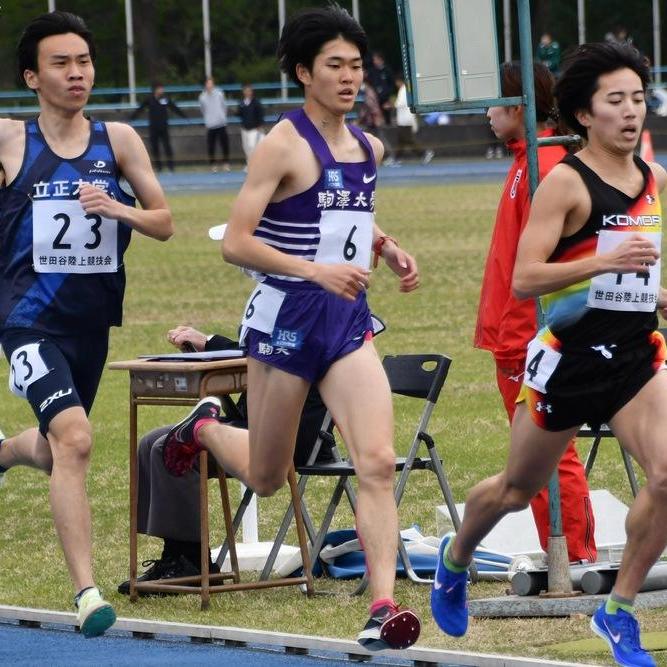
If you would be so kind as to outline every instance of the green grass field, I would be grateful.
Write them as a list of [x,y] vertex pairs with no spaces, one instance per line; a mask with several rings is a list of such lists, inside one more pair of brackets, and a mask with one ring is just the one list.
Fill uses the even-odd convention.
[[[472,348],[481,273],[501,186],[494,184],[379,189],[378,223],[419,260],[423,286],[413,294],[400,294],[392,274],[383,265],[375,272],[369,294],[371,308],[386,321],[389,330],[376,340],[381,353],[439,352],[451,356],[454,362],[430,425],[457,500],[462,501],[471,485],[503,467],[509,430],[496,387],[491,355]],[[295,588],[214,595],[209,611],[201,613],[197,596],[142,599],[135,605],[116,593],[116,585],[128,576],[128,381],[125,372],[105,372],[92,415],[95,443],[88,485],[94,519],[94,554],[96,579],[121,616],[229,626],[352,638],[367,619],[368,597],[348,598],[349,584],[325,582],[318,585],[340,594],[307,599]],[[112,331],[109,360],[129,359],[143,353],[169,350],[164,333],[176,323],[189,323],[201,329],[234,336],[241,311],[252,285],[238,270],[223,263],[217,244],[207,239],[207,227],[227,219],[232,195],[170,196],[177,232],[165,245],[136,235],[126,258],[128,278],[124,328]],[[24,467],[10,472],[0,495],[4,523],[0,539],[0,603],[70,611],[72,590],[49,514],[47,477]],[[541,620],[473,620],[467,637],[459,641],[443,636],[430,618],[428,587],[398,582],[396,599],[417,609],[423,620],[421,646],[549,657],[609,664],[607,653],[596,647],[551,653],[550,644],[590,637],[587,617]],[[434,506],[443,503],[433,475],[418,472],[413,475],[402,504],[401,527],[418,524],[424,534],[436,534]],[[627,503],[631,499],[618,449],[604,445],[591,480],[591,488],[607,488]],[[4,391],[0,405],[0,426],[9,435],[34,424],[28,405]],[[259,502],[260,539],[271,539],[288,501],[284,490],[273,498]],[[396,404],[396,440],[399,453],[415,425],[419,409],[406,400]],[[140,411],[140,431],[174,421],[184,411],[154,407]],[[323,509],[330,481],[318,481],[309,485],[309,506],[316,516]],[[661,610],[640,613],[645,630],[665,629],[667,614]],[[502,595],[508,584],[482,584],[472,587],[471,596]],[[143,537],[139,542],[140,558],[158,557],[160,542]],[[210,486],[213,522],[219,519],[214,486]],[[352,527],[352,516],[342,512],[336,526]],[[4,359],[0,364],[0,384],[6,385],[7,365]],[[221,533],[217,528],[211,542],[219,543]],[[587,443],[581,443],[580,452],[585,457]]]

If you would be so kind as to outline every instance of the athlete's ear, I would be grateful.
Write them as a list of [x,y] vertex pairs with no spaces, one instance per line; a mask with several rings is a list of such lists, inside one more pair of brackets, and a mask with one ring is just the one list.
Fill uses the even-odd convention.
[[590,111],[585,109],[581,109],[574,112],[574,115],[576,119],[583,127],[588,128],[591,126]]
[[311,83],[312,77],[310,70],[304,65],[298,62],[295,69],[296,75],[300,82],[305,86],[309,85]]
[[38,85],[37,74],[34,70],[26,69],[23,73],[24,80],[26,84],[26,86],[32,90],[38,90]]

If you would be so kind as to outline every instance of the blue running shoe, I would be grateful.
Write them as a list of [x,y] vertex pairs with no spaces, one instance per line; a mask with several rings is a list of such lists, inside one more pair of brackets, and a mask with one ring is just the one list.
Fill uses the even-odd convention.
[[591,630],[607,642],[618,665],[630,667],[655,667],[656,663],[652,656],[641,646],[639,625],[637,619],[631,614],[620,608],[615,614],[607,614],[604,603],[596,611],[591,620]]
[[431,592],[431,608],[433,617],[440,629],[451,636],[459,637],[464,635],[468,626],[467,584],[468,576],[467,570],[459,573],[447,569],[444,564],[444,555],[445,549],[452,535],[445,535],[440,544],[434,582]]

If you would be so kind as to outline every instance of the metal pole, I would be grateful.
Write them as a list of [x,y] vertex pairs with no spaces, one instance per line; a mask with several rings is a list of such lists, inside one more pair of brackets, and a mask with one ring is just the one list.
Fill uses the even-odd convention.
[[[286,15],[285,0],[278,0],[279,29],[279,36],[281,35],[286,19]],[[284,101],[287,100],[287,75],[283,72],[281,72],[281,96]]]
[[537,157],[537,131],[535,105],[535,97],[532,44],[530,20],[530,11],[529,0],[518,0],[518,16],[521,66],[522,70],[522,84],[525,109],[524,117],[525,121],[530,193],[531,198],[537,187],[539,176]]
[[356,21],[359,21],[359,0],[352,0],[352,12],[353,16]]
[[129,100],[132,105],[137,105],[136,92],[136,80],[135,71],[134,48],[133,23],[132,12],[132,0],[125,0],[126,39],[127,49],[128,75]]
[[[523,93],[525,104],[524,111],[530,192],[531,198],[538,186],[539,174],[537,155],[537,129],[532,47],[529,0],[518,0],[518,16]],[[572,590],[566,541],[562,531],[558,469],[556,469],[550,478],[549,487],[550,533],[548,549],[549,562],[548,573],[548,587],[549,593],[571,594]],[[538,327],[543,326],[543,313],[537,300]]]
[[504,61],[509,63],[512,59],[512,40],[511,17],[510,0],[504,0],[503,5],[503,15],[504,37]]
[[653,53],[654,51],[653,63],[655,74],[655,83],[660,84],[662,80],[661,71],[661,21],[659,0],[653,0]]
[[210,39],[210,23],[209,0],[202,0],[203,31],[204,47],[205,71],[205,75],[207,78],[212,76],[211,48]]
[[578,36],[579,44],[586,43],[585,13],[585,0],[577,0],[578,31]]

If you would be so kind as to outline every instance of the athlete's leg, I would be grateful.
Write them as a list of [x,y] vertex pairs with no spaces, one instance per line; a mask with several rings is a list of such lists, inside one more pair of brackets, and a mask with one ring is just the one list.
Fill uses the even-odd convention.
[[[572,439],[558,465],[563,531],[566,537],[569,561],[583,560],[596,561],[597,553],[594,536],[594,520],[589,490],[584,468],[576,450],[576,440]],[[511,424],[517,405],[516,401],[521,387],[525,362],[524,358],[513,362],[496,359],[496,374],[498,387]],[[529,501],[542,549],[547,550],[550,530],[549,496],[548,487],[541,490]]]
[[198,442],[211,452],[224,469],[231,472],[260,496],[272,495],[284,484],[292,461],[301,412],[310,385],[306,380],[248,357],[248,431],[213,422],[205,422],[197,432]]
[[85,484],[92,446],[91,427],[83,409],[79,407],[70,407],[57,414],[50,422],[47,436],[53,457],[53,465],[50,482],[50,502],[55,525],[63,550],[65,558],[76,592],[94,585],[92,573],[91,520],[90,511]]
[[519,404],[516,410],[512,424],[510,448],[507,465],[504,471],[479,483],[471,490],[467,499],[465,516],[449,554],[452,561],[462,565],[470,563],[475,548],[504,515],[525,508],[537,491],[546,485],[576,428],[558,432],[549,432],[538,427],[533,421],[526,404]]
[[379,358],[371,341],[367,341],[358,349],[335,362],[319,384],[319,389],[324,401],[331,411],[335,422],[346,444],[355,467],[359,484],[356,517],[357,531],[363,543],[369,570],[372,600],[392,599],[395,579],[398,526],[397,512],[393,491],[394,486],[395,456],[393,445],[393,412],[390,388]]
[[5,438],[0,446],[0,467],[7,469],[19,465],[27,466],[39,469],[50,475],[53,462],[51,451],[47,440],[39,432],[35,427],[26,430],[16,436]]
[[614,588],[616,593],[626,599],[634,598],[645,578],[648,571],[660,556],[667,545],[667,522],[666,518],[667,496],[667,413],[664,408],[667,403],[667,373],[660,371],[610,420],[610,426],[623,447],[635,458],[646,474],[646,484],[641,490],[631,506],[626,519],[627,540],[621,565]]

